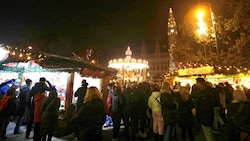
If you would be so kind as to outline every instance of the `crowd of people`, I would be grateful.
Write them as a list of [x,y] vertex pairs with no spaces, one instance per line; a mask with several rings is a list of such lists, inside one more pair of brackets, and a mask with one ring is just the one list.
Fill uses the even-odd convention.
[[[32,86],[32,79],[25,79],[26,84],[20,87],[20,80],[11,80],[4,82],[0,85],[0,141],[7,139],[6,132],[8,125],[11,120],[17,122],[13,132],[15,134],[20,134],[24,133],[20,129],[20,125],[26,125],[25,139],[29,139],[33,138],[33,141],[51,141],[53,136],[60,133],[58,129],[59,125],[59,115],[60,99],[58,96],[55,86],[52,86],[50,82],[43,77],[41,77],[37,83]],[[92,87],[87,88],[88,84],[85,79],[82,82],[82,86],[78,88],[74,95],[76,97],[78,97],[76,105],[71,115],[69,123],[72,128],[72,132],[75,132],[76,136],[79,141],[97,141],[102,140],[102,127],[104,123],[106,118],[105,105],[102,99],[100,91],[96,87],[90,86]],[[33,130],[33,137],[30,135]]]
[[229,141],[234,141],[247,140],[250,127],[249,126],[247,118],[249,118],[248,104],[248,100],[250,97],[250,90],[242,86],[238,85],[235,89],[227,82],[215,85],[207,81],[203,78],[197,78],[195,84],[191,86],[188,84],[184,86],[177,82],[173,87],[167,82],[162,82],[161,85],[143,82],[138,84],[134,83],[127,83],[125,86],[117,83],[111,83],[109,86],[109,92],[107,104],[107,110],[113,121],[113,140],[119,140],[121,134],[119,134],[121,121],[122,119],[124,126],[124,130],[123,134],[126,140],[135,140],[138,138],[146,138],[150,135],[154,136],[155,141],[174,141],[177,137],[177,131],[179,131],[181,140],[184,141],[188,140],[193,141],[195,140],[194,133],[194,129],[200,129],[206,141],[216,141],[215,135],[222,134],[224,140]]
[[[202,132],[206,141],[216,141],[215,134],[224,134],[224,141],[236,141],[247,140],[250,132],[250,128],[248,120],[250,117],[249,107],[250,90],[239,85],[234,89],[228,82],[215,85],[202,78],[197,78],[195,84],[191,86],[189,84],[182,86],[179,82],[172,86],[164,80],[161,84],[142,82],[141,83],[129,82],[123,84],[112,82],[107,86],[109,91],[107,101],[102,98],[101,93],[97,88],[92,86],[88,87],[86,80],[82,80],[82,84],[73,95],[78,98],[76,103],[72,103],[66,111],[68,125],[65,129],[65,133],[74,133],[79,141],[103,141],[103,127],[107,122],[108,117],[111,119],[108,124],[113,126],[112,133],[112,140],[119,140],[124,137],[127,141],[136,141],[138,138],[145,139],[151,136],[157,141],[174,141],[179,134],[182,141],[188,140],[195,141],[194,129],[200,129]],[[6,81],[0,85],[0,140],[6,140],[6,130],[11,119],[16,121],[16,125],[13,132],[15,134],[23,134],[20,130],[20,125],[26,125],[25,139],[33,138],[34,141],[51,141],[53,136],[58,132],[59,122],[59,112],[60,100],[58,97],[56,89],[49,81],[42,77],[39,81],[32,86],[32,80],[26,79],[26,84],[22,86],[15,80]],[[33,137],[29,136],[34,125]],[[125,125],[124,127],[121,135],[121,124]]]

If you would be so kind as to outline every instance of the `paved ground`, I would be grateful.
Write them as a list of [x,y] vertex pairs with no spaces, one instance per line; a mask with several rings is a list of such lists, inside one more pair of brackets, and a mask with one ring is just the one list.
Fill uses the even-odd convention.
[[[25,139],[25,135],[26,127],[21,125],[20,130],[24,132],[23,134],[15,135],[13,133],[15,123],[11,122],[10,123],[7,129],[7,134],[5,135],[9,138],[4,141],[32,141],[32,139]],[[104,141],[111,141],[112,139],[112,128],[104,128]],[[54,137],[53,136],[52,141],[76,141],[76,140],[73,135],[69,135],[64,137],[59,139],[59,138]],[[195,130],[195,141],[205,141],[204,137],[203,136],[202,132],[199,131],[201,130],[197,130],[196,132]],[[149,137],[145,138],[146,139],[139,138],[136,140],[141,141],[154,141],[153,136],[152,134],[149,134]],[[177,139],[174,141],[181,141],[180,136],[177,129]],[[222,138],[217,136],[217,141],[223,141],[223,139]],[[121,134],[121,139],[120,137],[119,141],[125,141]],[[33,134],[30,135],[33,136]],[[122,134],[122,129],[121,132]]]

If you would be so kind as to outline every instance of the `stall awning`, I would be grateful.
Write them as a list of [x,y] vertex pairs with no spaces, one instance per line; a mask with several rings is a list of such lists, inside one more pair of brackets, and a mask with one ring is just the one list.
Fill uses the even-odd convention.
[[[115,75],[117,72],[117,70],[100,66],[95,64],[92,64],[88,62],[83,60],[79,60],[75,58],[68,57],[52,54],[41,52],[29,52],[32,54],[32,58],[31,59],[41,66],[46,69],[49,69],[61,71],[78,71],[83,75],[88,76],[92,76],[101,77],[104,75]],[[21,57],[16,55],[12,55],[10,54],[7,59],[0,63],[3,64],[13,62],[27,62],[31,60],[24,57]]]

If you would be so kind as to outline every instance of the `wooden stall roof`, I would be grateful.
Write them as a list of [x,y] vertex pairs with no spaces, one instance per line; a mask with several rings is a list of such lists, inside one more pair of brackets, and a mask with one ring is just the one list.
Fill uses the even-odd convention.
[[[88,62],[83,60],[79,60],[75,58],[68,57],[52,54],[41,52],[36,52],[32,54],[38,54],[34,57],[33,55],[32,60],[33,60],[38,64],[44,68],[47,69],[49,69],[61,71],[80,71],[88,69],[89,71],[96,72],[105,72],[105,75],[115,75],[117,72],[117,70],[104,67],[94,64],[92,64]],[[9,55],[9,57],[4,61],[1,63],[18,62],[23,62],[30,61],[23,58],[23,59],[19,57]]]

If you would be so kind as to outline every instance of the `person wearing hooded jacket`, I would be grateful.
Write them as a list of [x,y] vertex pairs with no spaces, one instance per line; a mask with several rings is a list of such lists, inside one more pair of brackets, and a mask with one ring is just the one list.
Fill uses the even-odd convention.
[[42,136],[42,140],[45,141],[47,137],[47,141],[51,141],[53,133],[55,132],[58,126],[58,116],[60,103],[60,99],[57,96],[57,92],[55,91],[50,91],[49,96],[48,98],[45,98],[41,106],[42,119],[40,129],[40,133]]
[[38,91],[42,88],[45,91],[50,91],[55,90],[55,89],[48,80],[47,80],[43,77],[42,76],[39,80],[39,82],[35,83],[36,84],[32,87],[30,92],[28,96],[27,105],[30,115],[28,123],[27,122],[26,133],[25,138],[31,138],[29,137],[30,135],[31,130],[32,132],[32,127],[34,120],[34,111],[35,107],[34,103],[35,95],[39,93]]
[[34,103],[35,107],[34,112],[34,121],[35,125],[34,130],[34,134],[33,141],[39,141],[41,140],[40,129],[42,117],[41,108],[42,104],[44,100],[47,96],[45,95],[45,91],[44,87],[40,87],[37,92],[39,92],[35,95],[34,99]]
[[154,87],[153,85],[153,91],[151,95],[148,100],[148,107],[152,110],[153,126],[153,131],[155,140],[158,141],[159,138],[161,140],[159,141],[163,141],[164,133],[164,123],[162,113],[162,107],[160,101],[161,92],[159,91],[159,87],[155,85]]

